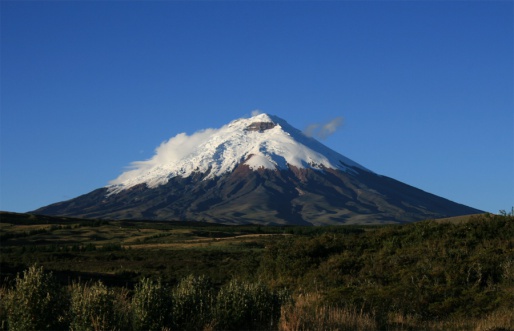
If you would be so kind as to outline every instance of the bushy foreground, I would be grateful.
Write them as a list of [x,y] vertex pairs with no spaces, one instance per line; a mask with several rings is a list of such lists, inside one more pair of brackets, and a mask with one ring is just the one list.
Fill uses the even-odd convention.
[[74,283],[66,287],[59,287],[50,273],[45,273],[42,267],[32,266],[16,279],[15,285],[10,289],[0,288],[0,330],[82,330],[86,331],[115,330],[273,330],[289,331],[312,330],[366,331],[379,330],[450,330],[503,331],[514,330],[514,316],[511,310],[499,310],[480,319],[464,318],[439,321],[422,321],[415,317],[398,313],[389,315],[387,326],[381,325],[377,316],[354,308],[327,305],[324,296],[315,292],[298,294],[293,298],[284,291],[274,291],[261,283],[233,280],[216,290],[207,278],[188,276],[173,287],[145,278],[140,281],[132,292],[124,288],[108,288],[101,281],[91,284]]
[[[200,268],[195,269],[195,261],[190,259],[192,275],[161,282],[158,277],[138,278],[130,288],[110,287],[101,282],[73,283],[66,286],[58,285],[51,273],[44,272],[42,267],[32,266],[21,275],[10,279],[7,287],[0,288],[0,314],[1,330],[293,330],[454,330],[496,331],[514,330],[514,213],[499,215],[481,215],[464,222],[421,222],[407,225],[379,227],[358,231],[339,233],[322,228],[311,228],[319,233],[306,233],[310,228],[291,229],[294,233],[268,239],[257,252],[245,251],[248,257],[232,274],[223,269],[224,279],[214,278],[215,283],[203,276]],[[227,250],[215,255],[208,249],[209,257],[216,266]]]
[[101,281],[91,284],[75,283],[66,287],[60,287],[50,273],[45,273],[42,267],[33,266],[16,278],[14,287],[1,292],[1,312],[2,330],[185,330],[219,329],[226,330],[241,330],[246,329],[269,330],[277,329],[282,306],[287,299],[285,292],[275,291],[260,283],[233,280],[216,290],[207,278],[190,276],[183,279],[175,286],[170,286],[145,278],[138,283],[132,294],[125,288],[108,288]]

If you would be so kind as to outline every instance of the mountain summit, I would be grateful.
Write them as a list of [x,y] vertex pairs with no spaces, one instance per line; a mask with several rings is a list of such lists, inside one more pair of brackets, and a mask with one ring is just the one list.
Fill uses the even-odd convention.
[[314,139],[308,137],[278,117],[265,114],[260,114],[250,118],[235,120],[219,129],[210,129],[199,132],[189,137],[184,134],[180,134],[161,145],[158,149],[157,153],[152,159],[134,164],[136,168],[123,174],[113,181],[109,189],[111,193],[118,193],[133,186],[144,183],[151,188],[167,183],[169,179],[177,176],[188,177],[194,173],[202,173],[206,175],[204,179],[212,179],[233,171],[239,164],[246,165],[252,170],[266,169],[273,170],[285,170],[293,167],[297,169],[313,169],[320,170],[324,168],[337,169],[343,171],[352,171],[353,166],[366,171],[362,166],[328,148]]
[[481,211],[449,201],[387,177],[376,174],[357,163],[334,151],[290,125],[280,117],[264,114],[260,114],[250,118],[238,119],[218,129],[206,129],[189,136],[182,133],[161,144],[152,158],[145,161],[134,162],[131,169],[125,172],[107,186],[70,200],[39,208],[33,213],[91,218],[122,219],[193,220],[235,224],[246,223],[271,224],[311,224],[315,225],[332,224],[393,223],[477,213]]

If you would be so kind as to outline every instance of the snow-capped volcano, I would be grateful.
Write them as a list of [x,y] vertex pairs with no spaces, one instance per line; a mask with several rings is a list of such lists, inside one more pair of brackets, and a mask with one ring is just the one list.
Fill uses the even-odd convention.
[[248,165],[252,170],[262,169],[281,170],[289,167],[318,169],[327,168],[350,171],[355,167],[365,170],[362,166],[323,145],[316,140],[306,136],[300,131],[291,126],[284,120],[278,117],[266,114],[261,114],[248,118],[237,119],[218,129],[207,129],[188,136],[184,133],[179,134],[157,148],[155,156],[148,160],[133,163],[133,168],[112,181],[108,191],[113,194],[143,183],[151,188],[167,183],[169,179],[178,176],[187,177],[194,173],[201,173],[208,174],[203,179],[211,179],[232,171],[240,164]]
[[394,223],[478,213],[481,211],[442,198],[384,176],[378,175],[309,137],[276,116],[261,114],[250,118],[238,119],[218,129],[208,129],[189,135],[182,133],[161,144],[153,157],[145,161],[134,162],[131,169],[123,173],[109,185],[73,199],[53,204],[34,211],[39,214],[82,217],[87,218],[206,221],[230,224],[291,224],[314,225],[339,224]]

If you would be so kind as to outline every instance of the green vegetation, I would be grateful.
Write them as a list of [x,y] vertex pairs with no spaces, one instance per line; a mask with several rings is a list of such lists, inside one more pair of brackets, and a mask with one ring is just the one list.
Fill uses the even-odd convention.
[[137,285],[130,301],[127,289],[109,288],[99,281],[93,284],[74,283],[65,287],[56,287],[52,273],[44,273],[42,267],[32,266],[24,274],[22,278],[17,277],[15,286],[7,290],[3,302],[2,329],[11,330],[69,330],[159,330],[165,329],[184,330],[201,330],[205,328],[228,330],[252,329],[265,330],[276,329],[282,304],[277,293],[263,284],[236,281],[232,281],[220,288],[217,294],[204,277],[188,276],[172,289],[144,278]]
[[278,325],[282,303],[287,296],[269,290],[267,286],[259,282],[253,283],[244,281],[232,280],[220,289],[216,298],[215,315],[216,326],[223,330],[265,330],[272,329]]
[[166,329],[189,330],[303,330],[307,329],[370,330],[494,330],[514,330],[514,214],[503,212],[499,215],[486,214],[463,218],[420,222],[411,224],[365,227],[292,227],[224,226],[201,223],[177,223],[106,221],[91,221],[2,213],[0,222],[1,256],[0,318],[2,330],[107,330],[159,330]]
[[170,325],[171,323],[168,310],[172,303],[171,296],[169,296],[169,289],[160,281],[154,282],[147,278],[143,278],[138,285],[136,285],[132,300],[133,324],[135,330],[159,330],[164,326]]
[[[47,330],[60,329],[64,326],[65,317],[62,315],[65,310],[67,299],[62,288],[54,281],[51,274],[44,273],[42,268],[37,268],[34,266],[23,272],[23,277],[17,276],[15,280],[15,288],[7,292],[3,301],[6,312],[8,324],[10,330],[18,330],[22,331],[35,330]],[[4,320],[1,325],[4,326]]]
[[68,291],[71,297],[70,301],[69,318],[69,329],[90,331],[95,330],[127,330],[129,326],[128,319],[130,311],[130,306],[127,299],[126,291],[119,291],[107,287],[100,281],[91,285],[76,283],[71,285]]

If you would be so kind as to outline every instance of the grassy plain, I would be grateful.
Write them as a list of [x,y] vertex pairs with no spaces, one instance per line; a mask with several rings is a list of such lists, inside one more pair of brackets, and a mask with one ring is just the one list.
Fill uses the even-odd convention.
[[193,222],[176,222],[114,221],[88,220],[9,213],[0,214],[1,265],[2,281],[9,279],[35,262],[65,278],[102,279],[114,285],[132,284],[144,276],[158,277],[168,281],[175,281],[191,274],[206,274],[220,283],[241,272],[241,264],[247,267],[273,237],[284,235],[284,228],[265,228],[254,226],[244,226],[236,227]]
[[63,287],[79,280],[84,282],[100,280],[109,287],[133,291],[144,277],[175,286],[188,276],[207,277],[216,291],[235,280],[258,282],[272,289],[285,289],[292,294],[293,302],[282,307],[280,323],[272,329],[291,330],[312,329],[347,330],[514,330],[514,215],[481,215],[399,225],[376,226],[302,227],[228,226],[197,222],[165,222],[89,220],[8,213],[0,213],[0,286],[13,289],[15,276],[36,263],[52,273]]

